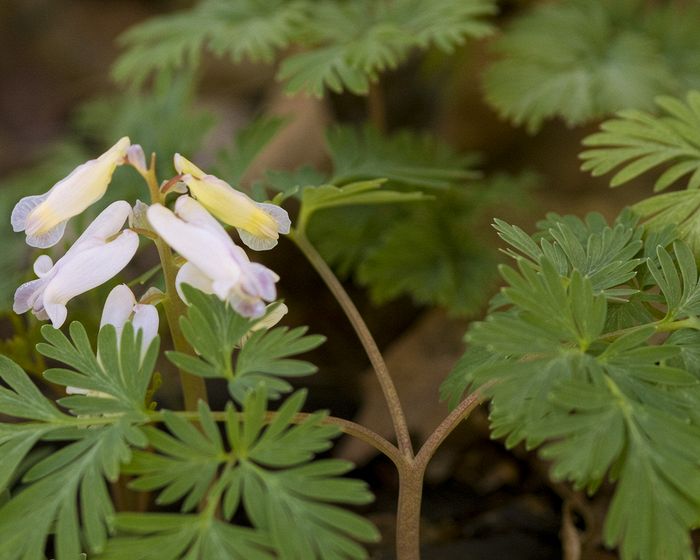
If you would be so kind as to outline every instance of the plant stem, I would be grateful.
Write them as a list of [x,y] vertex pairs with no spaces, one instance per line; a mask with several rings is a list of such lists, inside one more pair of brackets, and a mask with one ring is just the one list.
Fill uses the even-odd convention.
[[381,133],[385,133],[387,128],[386,119],[386,107],[383,89],[379,80],[370,83],[367,99],[367,110],[369,119],[373,126]]
[[472,393],[462,400],[460,404],[445,418],[424,443],[416,456],[416,464],[424,470],[432,457],[443,442],[449,435],[471,412],[475,408],[483,401],[482,391],[491,386],[492,381],[483,385],[479,390]]
[[[172,252],[163,239],[158,236],[154,240],[159,256],[164,276],[166,297],[162,300],[174,347],[177,351],[194,355],[194,351],[185,338],[180,328],[179,318],[186,313],[186,306],[177,293],[175,280],[177,272]],[[208,401],[205,382],[202,378],[188,374],[182,370],[179,370],[182,392],[186,410],[196,410],[199,400]],[[158,184],[155,168],[155,154],[152,154],[150,165],[146,173],[142,174],[149,188],[152,204],[164,202]]]
[[691,317],[681,320],[673,320],[663,319],[645,324],[625,328],[603,334],[598,338],[601,340],[616,339],[626,334],[637,331],[650,326],[653,326],[657,332],[671,332],[687,328],[691,329],[700,330],[700,320],[695,317]]
[[[332,416],[328,416],[322,420],[322,424],[336,425],[343,433],[364,441],[389,458],[399,468],[405,463],[405,459],[400,453],[397,447],[369,428],[348,420]],[[178,416],[190,420],[199,420],[199,413],[194,411],[173,412]],[[308,413],[297,413],[291,418],[291,423],[300,424],[307,420],[312,415]],[[218,422],[224,422],[228,413],[220,411],[211,411],[212,418]],[[156,411],[149,413],[149,418],[154,422],[162,421],[163,417],[162,413]],[[278,412],[268,411],[265,417],[265,423],[271,423],[276,417]]]
[[422,497],[423,482],[425,467],[421,467],[416,462],[412,461],[406,468],[399,468],[399,494],[396,524],[396,560],[420,560],[420,516]]
[[364,320],[344,288],[335,275],[302,231],[293,230],[289,236],[309,261],[321,277],[340,305],[353,327],[368,357],[377,377],[391,416],[399,450],[403,456],[409,458],[413,458],[413,450],[403,409],[394,384],[380,351]]

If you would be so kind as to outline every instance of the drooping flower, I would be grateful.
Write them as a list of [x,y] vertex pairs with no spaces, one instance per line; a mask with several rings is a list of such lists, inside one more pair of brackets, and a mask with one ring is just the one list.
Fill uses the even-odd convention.
[[16,290],[13,309],[17,313],[24,313],[30,310],[41,320],[50,319],[55,328],[59,328],[65,321],[67,314],[66,304],[74,297],[98,286],[112,278],[128,264],[138,248],[138,235],[130,230],[120,231],[131,211],[130,205],[125,201],[118,201],[113,203],[100,213],[62,258],[54,264],[48,255],[42,255],[35,261],[34,270],[39,278],[22,285]]
[[[111,290],[105,302],[100,323],[100,329],[109,324],[114,326],[117,334],[117,344],[120,343],[122,332],[127,322],[131,321],[135,334],[142,331],[141,350],[141,360],[145,355],[147,349],[158,334],[159,320],[158,313],[154,305],[137,303],[134,294],[126,284],[120,284]],[[73,386],[66,386],[66,394],[77,394],[95,397],[112,398],[110,394]]]
[[159,318],[156,306],[149,304],[138,303],[131,289],[126,284],[120,284],[111,290],[107,298],[104,306],[100,324],[100,328],[109,324],[115,326],[118,342],[121,338],[121,334],[126,323],[131,320],[135,334],[142,330],[142,357],[158,333],[159,323]]
[[104,195],[117,166],[123,164],[131,142],[128,137],[123,137],[104,154],[77,167],[66,177],[57,183],[47,193],[24,197],[14,207],[11,217],[11,222],[14,232],[25,231],[27,245],[39,248],[53,247],[62,237],[68,220],[81,213]]
[[177,153],[174,157],[175,169],[182,175],[182,180],[188,187],[191,195],[212,214],[225,223],[236,228],[243,243],[254,250],[267,250],[273,248],[278,242],[279,234],[287,234],[290,230],[291,222],[286,211],[277,204],[256,202],[242,192],[238,191],[222,180],[212,175],[207,174],[181,155]]
[[196,201],[186,195],[177,200],[174,213],[157,203],[148,208],[148,219],[153,229],[175,250],[187,260],[178,273],[177,280],[178,289],[183,284],[189,284],[205,292],[214,294],[223,301],[228,301],[237,312],[247,317],[261,317],[265,312],[265,301],[273,301],[276,297],[275,283],[280,279],[275,273],[263,265],[251,262],[243,250],[235,244],[221,225]]

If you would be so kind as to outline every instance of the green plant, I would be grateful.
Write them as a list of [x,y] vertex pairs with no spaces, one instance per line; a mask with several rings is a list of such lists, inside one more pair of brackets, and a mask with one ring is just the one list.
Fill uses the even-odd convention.
[[581,124],[627,108],[649,109],[659,94],[677,94],[698,86],[697,46],[691,28],[700,16],[697,6],[682,2],[659,5],[638,0],[619,0],[608,2],[593,0],[569,0],[535,7],[515,19],[494,44],[494,51],[498,58],[485,72],[484,83],[486,100],[504,117],[535,132],[550,118],[559,117],[570,125]]
[[[700,318],[698,207],[699,94],[657,100],[665,116],[627,109],[587,139],[583,167],[599,176],[615,169],[614,186],[663,166],[658,191],[687,177],[689,189],[644,199],[609,223],[597,212],[578,218],[549,213],[533,235],[498,219],[494,225],[516,265],[499,267],[505,286],[492,300],[487,318],[469,326],[467,351],[441,388],[452,410],[419,448],[411,441],[404,409],[383,356],[365,321],[330,266],[366,287],[378,303],[407,294],[419,305],[439,305],[460,316],[476,313],[493,284],[494,255],[478,230],[486,210],[520,194],[532,175],[480,174],[475,156],[459,154],[428,134],[406,130],[389,132],[381,75],[421,51],[450,52],[469,38],[486,36],[495,3],[487,0],[295,1],[274,2],[203,0],[189,10],[153,19],[128,31],[114,76],[131,86],[128,95],[88,102],[74,119],[79,138],[62,144],[55,160],[1,199],[7,209],[38,180],[50,185],[85,157],[85,140],[105,144],[127,134],[144,139],[148,153],[124,137],[98,159],[86,162],[45,194],[24,196],[12,212],[12,226],[36,249],[68,248],[56,264],[44,253],[34,263],[37,277],[15,292],[14,311],[36,315],[2,346],[14,359],[0,357],[0,412],[13,420],[0,423],[0,554],[3,558],[72,560],[86,553],[95,559],[367,558],[366,544],[378,541],[378,529],[351,508],[373,500],[365,483],[345,477],[353,465],[321,456],[341,433],[366,441],[395,464],[399,478],[396,551],[401,560],[420,558],[420,512],[425,468],[442,442],[481,401],[490,400],[491,434],[511,447],[522,443],[552,463],[551,477],[592,495],[604,485],[613,491],[602,541],[626,560],[694,558],[690,533],[700,521],[700,471],[694,450],[700,437],[698,334]],[[644,8],[635,0],[606,3],[576,0],[534,9],[497,41],[504,58],[486,73],[487,97],[509,118],[534,130],[553,115],[578,124],[625,106],[650,107],[653,96],[694,84],[694,9]],[[370,126],[332,125],[327,132],[328,169],[268,170],[245,195],[216,176],[237,184],[286,121],[265,116],[249,124],[215,159],[213,176],[175,152],[195,152],[214,120],[191,103],[199,82],[194,78],[204,51],[238,61],[280,62],[278,75],[290,93],[367,95]],[[237,230],[241,244],[269,250],[286,234],[323,279],[351,323],[371,363],[393,424],[396,444],[363,425],[322,412],[302,413],[306,391],[295,386],[317,369],[301,355],[321,345],[325,337],[276,325],[287,309],[276,297],[277,273],[251,260],[220,223]],[[99,324],[92,312],[62,331],[71,298],[108,282],[152,242],[160,262],[130,284],[151,286],[138,298],[122,284],[110,290]],[[161,384],[177,388],[185,406],[172,411],[158,403]],[[159,308],[167,323],[172,347],[160,353]],[[221,410],[210,407],[207,385],[225,388]],[[564,505],[585,515],[585,499],[572,492]],[[16,244],[2,256],[17,264],[23,257]],[[103,198],[111,203],[95,217],[92,204]],[[164,171],[163,162],[174,155],[174,171]],[[292,220],[282,205],[298,210]],[[38,357],[31,349],[39,331]],[[172,365],[180,382],[164,371]],[[565,515],[565,529],[577,533]],[[576,558],[576,543],[565,558]]]

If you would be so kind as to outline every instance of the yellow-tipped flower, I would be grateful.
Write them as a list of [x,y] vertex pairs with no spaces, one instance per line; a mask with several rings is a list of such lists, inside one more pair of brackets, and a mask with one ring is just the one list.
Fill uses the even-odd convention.
[[123,137],[104,154],[77,167],[66,177],[57,183],[47,193],[22,198],[17,204],[12,212],[11,221],[14,232],[25,231],[27,244],[39,248],[53,247],[62,237],[68,220],[79,214],[102,197],[106,191],[116,167],[124,162],[130,143],[129,137]]
[[245,194],[236,190],[227,183],[212,175],[207,174],[180,154],[176,154],[173,159],[176,170],[183,175],[182,180],[188,187],[191,195],[212,214],[223,222],[236,228],[243,243],[254,250],[265,250],[273,248],[278,242],[279,234],[289,233],[291,223],[286,211],[275,204],[256,202]]

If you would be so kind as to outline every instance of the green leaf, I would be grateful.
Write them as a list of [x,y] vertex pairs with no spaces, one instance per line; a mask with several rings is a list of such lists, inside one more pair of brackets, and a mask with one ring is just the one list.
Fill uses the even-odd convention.
[[[130,459],[130,446],[141,438],[127,421],[116,419],[112,425],[73,431],[72,438],[76,441],[35,464],[24,476],[27,486],[0,509],[0,556],[9,560],[41,559],[49,533],[55,529],[55,548],[57,560],[71,560],[77,557],[85,545],[89,551],[98,552],[104,549],[114,511],[104,477],[114,482],[118,477],[120,464]],[[26,523],[27,516],[31,516],[32,522]]]
[[183,499],[181,507],[182,512],[192,511],[203,500],[216,477],[218,468],[225,451],[215,423],[208,408],[200,400],[199,413],[203,431],[198,430],[192,424],[173,413],[164,411],[164,424],[173,435],[169,435],[154,427],[146,427],[144,431],[151,445],[159,454],[142,451],[136,451],[130,464],[124,469],[124,473],[140,475],[130,483],[130,488],[141,491],[150,491],[163,488],[155,503],[162,504],[169,504]]
[[474,155],[457,154],[452,148],[427,134],[421,135],[408,130],[401,131],[388,136],[381,133],[371,126],[360,128],[348,126],[336,126],[328,129],[326,136],[329,151],[334,167],[333,177],[330,182],[337,186],[356,181],[378,179],[384,178],[392,182],[411,187],[434,189],[445,189],[452,186],[460,185],[481,175],[472,168],[476,160]]
[[678,237],[687,243],[695,255],[700,255],[700,214],[698,210],[700,206],[700,190],[694,189],[660,194],[646,199],[634,205],[633,210],[640,216],[645,219],[644,225],[654,234],[658,235],[665,230],[671,230],[676,234],[673,238]]
[[400,192],[381,188],[386,181],[381,179],[351,183],[340,187],[329,184],[315,187],[308,186],[303,189],[301,194],[302,204],[297,223],[297,229],[303,233],[311,215],[319,210],[343,206],[400,203],[426,200],[428,198],[422,192]]
[[[599,2],[595,0],[573,0],[568,2],[538,6],[515,20],[494,44],[494,51],[501,56],[485,73],[486,98],[503,116],[518,125],[526,125],[530,132],[536,132],[547,118],[560,117],[570,125],[577,125],[624,108],[650,109],[656,95],[684,90],[674,72],[678,68],[673,58],[664,56],[668,51],[661,44],[671,42],[674,31],[665,25],[666,35],[658,35],[651,24],[657,19],[666,17],[667,9],[650,7],[636,0],[621,2]],[[689,40],[684,45],[686,52],[695,52],[696,45]],[[687,15],[692,17],[696,11],[691,9]]]
[[611,186],[618,186],[650,171],[661,167],[665,170],[656,181],[654,189],[660,192],[682,179],[686,180],[688,189],[700,188],[700,92],[692,91],[687,96],[685,103],[673,97],[657,97],[656,103],[663,111],[662,117],[636,110],[619,111],[617,118],[604,122],[601,126],[601,131],[587,137],[583,144],[589,148],[580,155],[584,162],[581,169],[591,172],[593,176],[599,176],[617,170],[611,181]]
[[305,335],[306,328],[302,327],[290,330],[284,327],[254,330],[255,321],[242,316],[225,303],[214,296],[205,294],[189,286],[182,287],[190,306],[186,317],[181,318],[182,329],[185,336],[197,353],[196,357],[180,352],[166,352],[168,359],[189,373],[207,378],[222,378],[227,380],[230,394],[239,402],[243,402],[248,392],[261,384],[265,386],[269,398],[279,398],[280,394],[292,391],[292,386],[283,378],[308,375],[316,371],[315,365],[289,357],[314,349],[326,339],[319,335]]
[[301,41],[312,50],[290,56],[282,62],[277,78],[287,81],[286,90],[290,93],[305,92],[321,98],[327,88],[339,94],[346,90],[359,95],[368,93],[371,82],[376,81],[380,73],[396,67],[403,62],[413,48],[425,49],[433,45],[444,52],[451,52],[469,37],[481,37],[491,32],[491,27],[482,19],[496,11],[492,0],[413,0],[383,1],[357,0],[353,2],[328,2],[315,5],[310,25],[300,33]]
[[[310,375],[317,371],[316,366],[305,361],[287,358],[294,355],[307,352],[319,346],[325,341],[325,337],[320,335],[305,335],[307,327],[300,327],[290,330],[284,327],[280,327],[265,331],[255,331],[238,352],[234,369],[234,387],[230,389],[232,393],[238,393],[241,387],[248,386],[250,389],[266,377],[293,377]],[[279,395],[274,391],[269,391],[271,396],[278,399]]]
[[440,386],[440,401],[448,401],[448,405],[452,410],[460,403],[469,387],[473,385],[476,379],[480,377],[480,369],[485,369],[504,359],[504,357],[490,352],[482,347],[470,345]]
[[495,261],[483,228],[485,215],[505,200],[522,203],[534,176],[525,173],[519,175],[497,174],[482,180],[473,181],[470,187],[458,186],[431,191],[434,199],[426,204],[395,205],[391,206],[332,208],[316,215],[309,225],[308,236],[319,251],[341,276],[353,275],[356,282],[369,288],[373,300],[379,303],[404,295],[411,297],[417,305],[442,306],[454,315],[469,315],[482,308],[493,289],[496,278]]
[[677,240],[673,245],[675,261],[664,247],[658,246],[657,253],[659,265],[650,260],[647,264],[652,275],[663,294],[667,305],[666,320],[671,321],[686,317],[694,317],[700,314],[700,282],[698,278],[697,265],[689,246]]
[[563,346],[572,346],[585,350],[599,337],[605,324],[606,304],[604,296],[595,294],[590,281],[574,271],[570,279],[561,277],[550,260],[544,257],[540,262],[542,268],[538,271],[528,263],[522,261],[518,263],[518,271],[505,266],[501,266],[501,273],[509,285],[502,290],[506,300],[515,306],[515,312],[501,312],[493,314],[484,322],[476,323],[469,332],[468,340],[506,354],[559,353]]
[[11,360],[4,356],[0,356],[0,377],[10,388],[0,387],[0,413],[16,417],[49,422],[59,420],[64,416],[38,389],[23,370]]
[[47,342],[38,344],[36,349],[45,356],[63,362],[72,369],[52,368],[45,372],[44,377],[54,383],[94,392],[110,398],[92,398],[88,396],[80,396],[62,399],[61,403],[66,405],[77,414],[90,415],[99,415],[106,412],[131,414],[143,419],[146,411],[146,397],[158,354],[159,338],[155,339],[142,355],[142,330],[135,333],[131,322],[126,322],[118,343],[115,326],[107,325],[100,329],[97,344],[97,355],[93,350],[84,327],[79,321],[70,324],[70,339],[59,330],[47,325],[42,328],[42,333]]
[[162,513],[121,513],[116,516],[115,523],[120,535],[111,539],[104,553],[97,557],[101,560],[122,560],[126,558],[133,560],[174,560],[202,558],[224,558],[234,560],[272,560],[276,558],[269,546],[269,540],[264,533],[247,528],[234,526],[214,519],[208,519],[203,515],[181,515]]
[[175,69],[184,66],[191,68],[199,63],[201,52],[205,49],[220,57],[228,56],[235,64],[245,60],[270,63],[274,60],[278,51],[285,48],[294,40],[309,18],[309,3],[302,0],[274,0],[262,3],[254,0],[245,0],[234,3],[223,0],[204,0],[191,9],[153,18],[131,28],[118,39],[126,49],[114,65],[113,74],[118,81],[140,85],[152,72]]
[[599,213],[589,213],[584,221],[574,216],[562,216],[549,212],[547,219],[538,223],[540,230],[533,238],[520,229],[497,219],[494,226],[501,238],[514,248],[503,251],[517,260],[526,257],[537,269],[541,258],[546,256],[555,264],[555,268],[563,275],[569,275],[574,269],[591,281],[594,291],[603,293],[612,299],[633,294],[636,290],[621,291],[619,287],[636,276],[638,267],[644,262],[642,258],[635,258],[643,247],[642,234],[644,230],[636,225],[636,219],[628,212],[623,212],[612,228]]
[[[373,525],[359,516],[341,509],[336,504],[364,504],[373,499],[364,482],[341,477],[353,466],[345,461],[327,459],[311,462],[316,454],[326,451],[340,431],[337,427],[324,423],[325,413],[311,414],[300,420],[297,416],[305,400],[305,392],[297,393],[284,402],[277,413],[268,421],[266,389],[262,386],[247,394],[242,412],[237,413],[231,404],[226,408],[226,447],[223,443],[208,407],[201,403],[199,411],[201,431],[176,413],[164,413],[164,421],[171,435],[154,428],[145,429],[155,452],[136,452],[127,472],[138,475],[131,486],[146,491],[162,489],[157,499],[162,504],[184,499],[182,510],[189,510],[203,502],[198,523],[190,523],[198,532],[175,536],[179,524],[174,516],[121,517],[120,526],[124,535],[114,540],[112,558],[119,558],[116,551],[133,550],[136,558],[155,558],[147,553],[146,541],[153,545],[164,542],[164,558],[179,558],[187,551],[192,554],[210,540],[217,522],[211,518],[220,502],[226,519],[230,519],[241,506],[256,531],[249,533],[250,545],[266,545],[263,551],[249,552],[254,559],[273,548],[280,558],[366,558],[366,551],[357,542],[371,542],[379,537]],[[175,540],[161,539],[160,533],[169,535]],[[146,539],[136,539],[141,534],[154,534]],[[296,520],[293,526],[289,525],[290,514]]]

